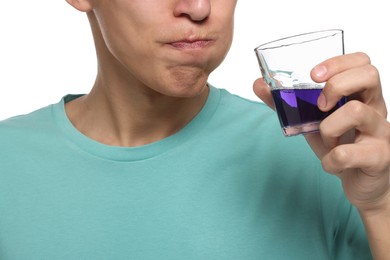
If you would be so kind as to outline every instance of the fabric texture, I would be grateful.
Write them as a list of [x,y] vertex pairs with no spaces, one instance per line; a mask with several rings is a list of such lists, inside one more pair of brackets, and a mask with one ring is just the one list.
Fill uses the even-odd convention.
[[7,119],[0,123],[0,259],[187,259],[355,259],[371,259],[364,228],[357,212],[346,199],[337,178],[322,171],[320,163],[302,136],[286,138],[282,135],[276,114],[262,103],[243,99],[224,90],[211,87],[209,97],[201,112],[181,131],[160,141],[139,147],[119,147],[104,145],[88,138],[76,130],[66,116],[64,103],[78,96],[67,95],[58,103],[28,114]]

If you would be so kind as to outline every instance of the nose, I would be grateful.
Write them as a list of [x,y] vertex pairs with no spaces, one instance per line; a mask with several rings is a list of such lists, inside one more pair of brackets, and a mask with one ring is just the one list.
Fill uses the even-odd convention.
[[211,10],[211,5],[210,0],[178,0],[178,1],[174,9],[174,14],[176,17],[185,16],[189,17],[192,20],[196,22],[200,22],[205,20],[209,17]]

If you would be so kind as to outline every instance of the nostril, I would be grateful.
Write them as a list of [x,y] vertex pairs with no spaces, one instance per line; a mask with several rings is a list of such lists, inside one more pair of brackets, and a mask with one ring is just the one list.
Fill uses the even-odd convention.
[[183,1],[179,1],[174,10],[174,15],[177,17],[187,17],[191,20],[195,22],[203,22],[207,20],[210,15],[211,11],[211,5],[210,0],[181,0]]

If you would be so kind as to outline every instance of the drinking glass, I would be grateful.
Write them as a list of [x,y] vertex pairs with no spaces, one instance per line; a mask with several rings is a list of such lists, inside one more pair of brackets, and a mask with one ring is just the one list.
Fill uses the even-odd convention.
[[310,74],[312,68],[321,62],[332,57],[344,54],[344,39],[343,30],[339,29],[330,29],[291,36],[263,44],[254,49],[259,62],[261,73],[266,82],[270,87],[274,103],[283,132],[285,136],[292,136],[300,134],[306,134],[318,131],[320,122],[331,113],[346,102],[346,97],[342,98],[333,109],[328,112],[322,112],[317,105],[317,100],[325,83],[316,83],[311,79]]

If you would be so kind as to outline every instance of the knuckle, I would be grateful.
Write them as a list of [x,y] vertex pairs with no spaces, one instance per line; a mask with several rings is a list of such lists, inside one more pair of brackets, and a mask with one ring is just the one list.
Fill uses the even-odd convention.
[[[346,168],[346,163],[350,160],[350,156],[346,150],[339,147],[335,147],[333,150],[332,155],[331,153],[331,158],[334,163],[335,164],[340,166],[340,168]],[[344,167],[341,167],[342,166]]]
[[326,172],[335,174],[339,173],[345,169],[346,169],[346,164],[348,161],[348,155],[345,150],[336,147],[326,156],[325,156],[321,162],[322,166],[322,167]]
[[329,127],[328,125],[329,118],[326,118],[321,122],[319,126],[319,130],[321,134],[322,137],[328,139],[332,138],[336,138],[337,137],[333,130],[332,132],[332,127]]
[[327,156],[321,160],[321,165],[324,171],[326,171],[326,172],[334,174],[338,172],[338,168],[337,170],[334,166],[333,168],[333,164],[330,158],[329,157],[331,156]]
[[327,161],[322,160],[321,163],[321,165],[324,171],[330,173],[335,173],[335,171],[331,168],[327,162]]
[[358,58],[364,62],[364,63],[371,64],[371,60],[369,56],[366,53],[362,52],[355,52],[355,54],[357,57]]
[[346,112],[355,122],[355,124],[359,124],[358,123],[363,121],[365,116],[364,110],[365,112],[365,106],[362,102],[355,100],[350,100],[345,106]]
[[390,167],[390,144],[387,142],[382,148],[379,144],[377,151],[378,155],[377,153],[376,156],[374,156],[375,159],[372,165],[375,171],[384,171]]
[[385,169],[389,167],[390,165],[390,149],[388,146],[387,148],[379,149],[377,149],[383,152],[380,152],[380,155],[375,157],[377,160],[375,164],[379,166],[383,166],[381,168]]
[[373,65],[368,65],[370,66],[366,66],[366,72],[368,77],[370,78],[377,79],[376,85],[377,84],[379,83],[379,70]]

